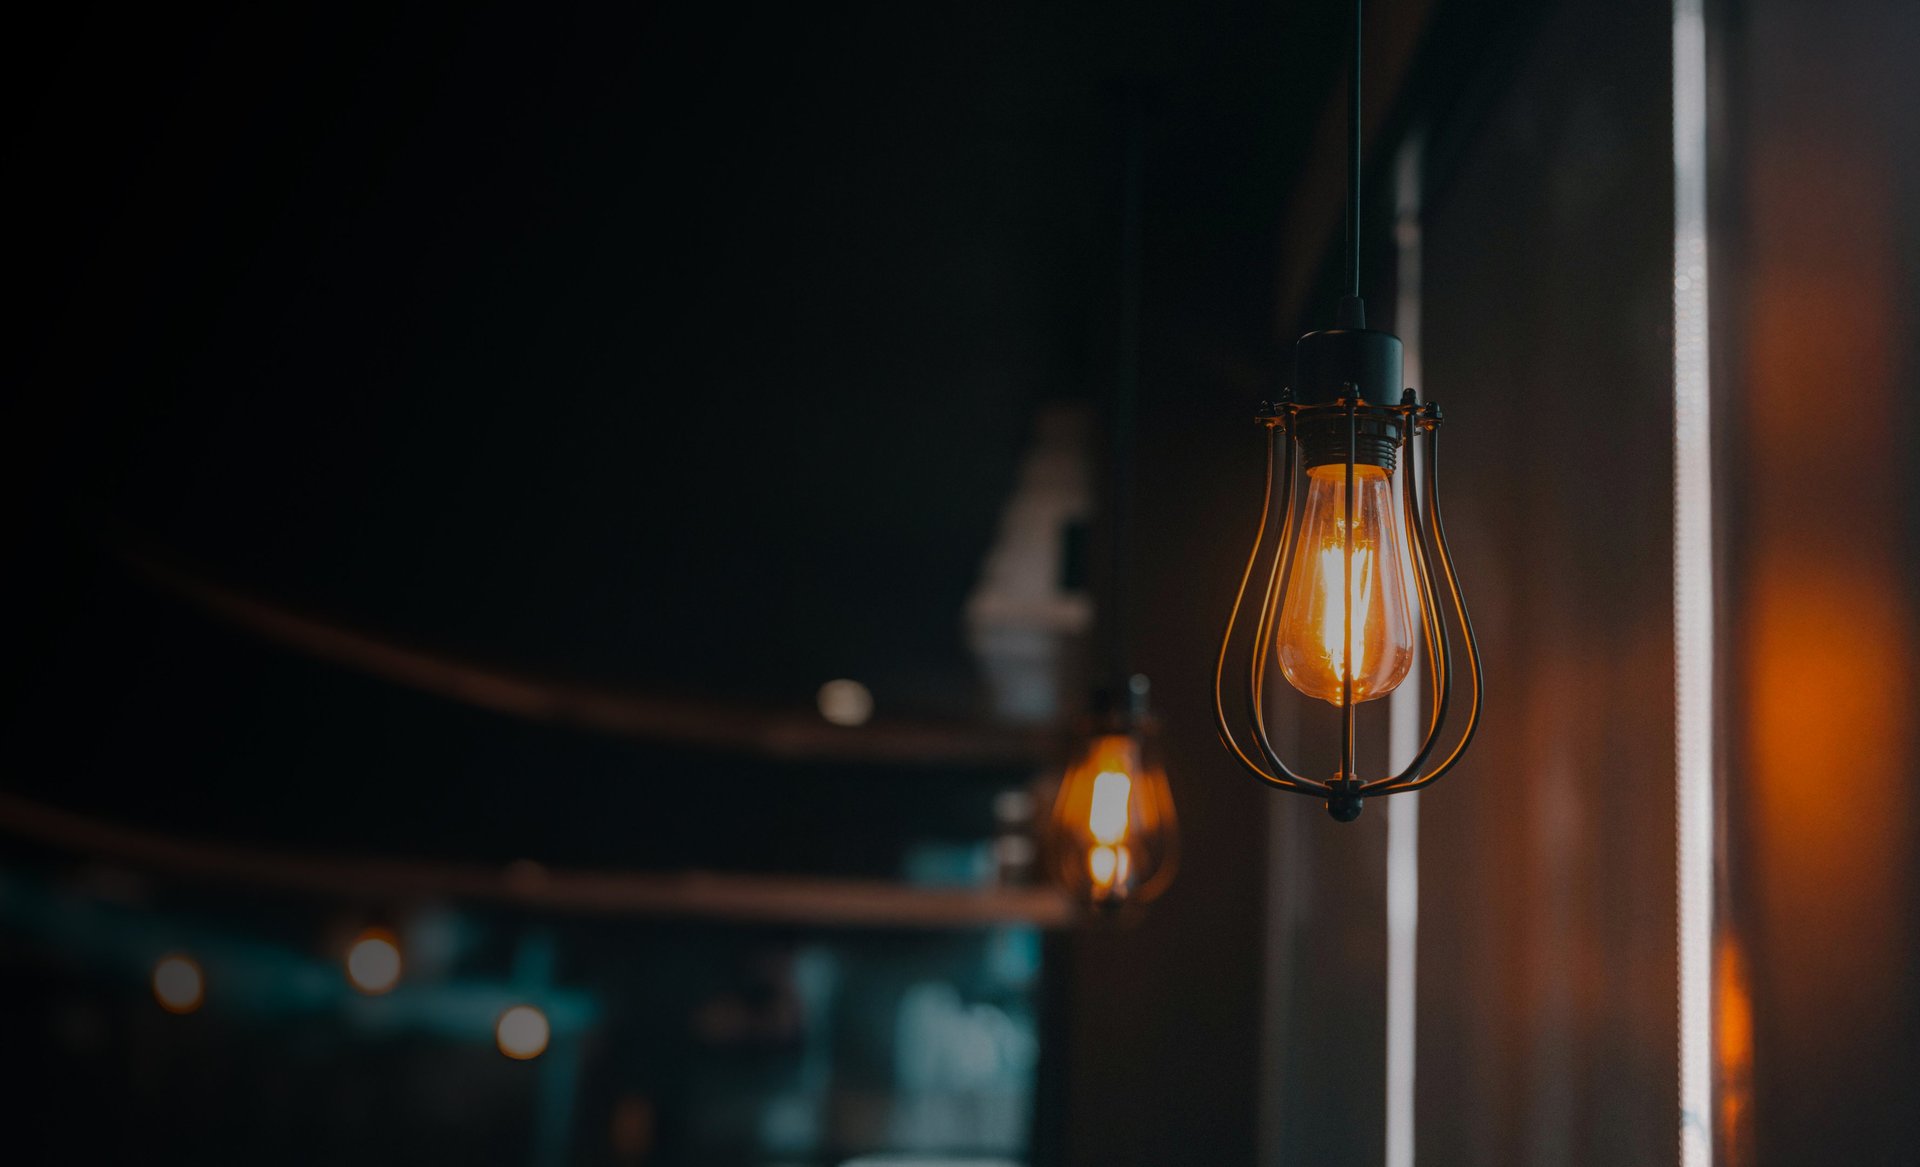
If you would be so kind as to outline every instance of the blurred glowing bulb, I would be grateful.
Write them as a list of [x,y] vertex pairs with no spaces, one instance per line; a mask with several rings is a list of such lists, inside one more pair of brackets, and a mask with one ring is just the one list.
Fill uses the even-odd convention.
[[[1285,677],[1302,694],[1341,704],[1349,654],[1353,673],[1353,700],[1357,703],[1383,696],[1399,685],[1411,667],[1414,652],[1413,603],[1408,590],[1413,577],[1393,500],[1390,473],[1380,466],[1354,465],[1354,513],[1349,557],[1346,511],[1346,462],[1309,468],[1309,491],[1293,553],[1293,566],[1277,633],[1278,654]],[[1351,640],[1343,647],[1347,636],[1349,600],[1352,611]]]
[[204,979],[200,966],[190,957],[180,954],[171,954],[160,959],[154,967],[152,974],[152,988],[156,999],[164,1010],[177,1015],[191,1014],[201,1006],[204,996]]
[[1153,899],[1172,875],[1176,827],[1171,796],[1163,771],[1150,754],[1150,732],[1142,722],[1131,732],[1107,733],[1094,737],[1064,776],[1047,830],[1054,875],[1064,889],[1086,903],[1104,907]]
[[823,718],[834,725],[853,727],[866,723],[872,716],[874,704],[870,691],[858,681],[847,679],[836,679],[823,684],[817,694],[818,708]]
[[496,1043],[501,1052],[508,1057],[518,1060],[529,1060],[537,1057],[546,1049],[550,1036],[550,1028],[548,1020],[542,1011],[530,1005],[517,1005],[506,1010],[496,1022]]
[[371,928],[362,933],[350,946],[345,962],[348,979],[355,989],[367,995],[381,995],[391,990],[398,984],[402,971],[402,958],[395,935],[383,928]]

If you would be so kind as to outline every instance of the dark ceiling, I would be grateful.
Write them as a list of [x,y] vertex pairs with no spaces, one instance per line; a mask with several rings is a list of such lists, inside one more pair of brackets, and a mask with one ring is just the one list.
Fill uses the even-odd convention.
[[[981,706],[961,618],[1039,404],[1108,393],[1116,183],[1113,81],[1143,76],[1157,91],[1146,195],[1148,338],[1222,374],[1213,385],[1145,385],[1146,394],[1248,401],[1275,360],[1272,309],[1280,212],[1338,62],[1339,7],[1218,2],[763,6],[240,7],[228,12],[66,7],[16,42],[12,128],[20,284],[31,293],[6,421],[15,578],[32,600],[15,608],[13,721],[18,739],[67,750],[61,769],[21,783],[166,816],[166,799],[128,793],[130,768],[189,774],[196,789],[334,783],[345,769],[417,822],[456,788],[498,789],[479,817],[498,819],[529,771],[564,771],[584,800],[611,774],[695,761],[516,727],[261,645],[134,579],[99,546],[134,545],[249,593],[473,659],[594,682],[799,709],[833,676],[867,680],[882,711],[965,716]],[[292,805],[278,794],[216,814],[221,828],[244,832]]]

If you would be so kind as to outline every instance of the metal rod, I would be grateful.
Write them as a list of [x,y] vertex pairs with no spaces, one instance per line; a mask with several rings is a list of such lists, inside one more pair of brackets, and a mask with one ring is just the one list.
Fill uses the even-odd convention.
[[1353,585],[1355,509],[1355,460],[1357,456],[1357,408],[1360,390],[1358,385],[1350,385],[1347,403],[1348,443],[1345,476],[1344,524],[1342,534],[1344,553],[1342,727],[1342,779],[1351,783],[1356,775],[1356,716],[1353,668],[1354,589]]

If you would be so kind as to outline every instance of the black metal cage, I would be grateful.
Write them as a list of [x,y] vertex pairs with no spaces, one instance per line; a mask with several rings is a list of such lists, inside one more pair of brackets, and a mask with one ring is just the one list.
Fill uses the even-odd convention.
[[[1480,656],[1444,531],[1438,486],[1438,432],[1442,417],[1437,405],[1418,402],[1413,389],[1406,389],[1397,404],[1373,404],[1379,388],[1348,381],[1312,403],[1296,401],[1291,390],[1257,415],[1268,434],[1266,485],[1255,541],[1227,620],[1215,672],[1214,695],[1220,738],[1246,770],[1269,787],[1325,799],[1328,811],[1341,822],[1358,817],[1365,797],[1403,793],[1430,785],[1453,768],[1466,751],[1479,722],[1483,685]],[[1356,705],[1353,689],[1352,522],[1344,530],[1346,586],[1340,770],[1327,782],[1309,778],[1278,757],[1267,728],[1267,686],[1278,621],[1284,605],[1295,549],[1295,479],[1310,448],[1318,463],[1345,462],[1345,514],[1355,514],[1355,464],[1392,465],[1391,450],[1403,453],[1398,473],[1406,521],[1404,533],[1418,596],[1431,704],[1427,730],[1415,757],[1396,773],[1367,780],[1356,773]],[[1250,585],[1265,575],[1246,668],[1243,710],[1251,751],[1235,731],[1224,694],[1229,661]],[[1436,764],[1429,766],[1450,717],[1455,665],[1447,619],[1448,607],[1465,648],[1471,691],[1466,721],[1456,745]],[[1425,479],[1425,506],[1416,487],[1415,436],[1426,438],[1419,468]],[[1275,484],[1279,484],[1278,538],[1268,539],[1275,524]],[[1328,450],[1329,433],[1339,445]]]

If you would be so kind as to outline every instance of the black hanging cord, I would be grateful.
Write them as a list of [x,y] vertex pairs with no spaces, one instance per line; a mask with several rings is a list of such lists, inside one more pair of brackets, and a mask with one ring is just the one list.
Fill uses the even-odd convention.
[[[1347,297],[1353,304],[1342,303],[1342,315],[1346,315],[1350,308],[1357,309],[1360,296],[1361,161],[1363,142],[1362,103],[1362,0],[1353,0],[1352,13],[1348,107],[1348,151],[1346,224],[1347,262]],[[1349,326],[1364,327],[1363,319]]]
[[1141,249],[1144,152],[1145,95],[1137,82],[1121,90],[1123,135],[1119,303],[1115,379],[1111,423],[1109,526],[1110,561],[1106,618],[1111,682],[1123,691],[1131,674],[1130,632],[1126,595],[1137,416],[1142,269]]

